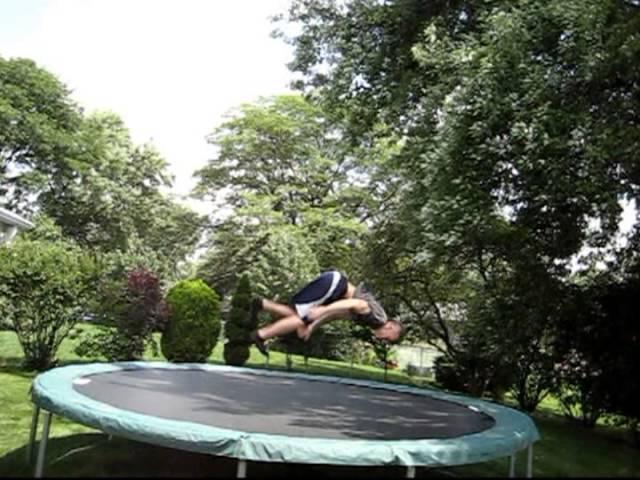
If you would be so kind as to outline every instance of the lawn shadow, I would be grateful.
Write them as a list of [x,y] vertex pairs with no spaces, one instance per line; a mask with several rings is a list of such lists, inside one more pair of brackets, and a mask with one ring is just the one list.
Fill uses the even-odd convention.
[[[8,359],[4,358],[0,363],[0,373],[3,373],[18,376],[22,378],[32,379],[36,376],[38,372],[31,370],[27,370],[22,367],[21,359]],[[5,360],[9,360],[8,362]]]
[[[111,477],[124,478],[128,477],[219,478],[236,478],[238,461],[234,459],[172,449],[115,437],[110,439],[108,435],[100,433],[83,433],[49,439],[43,476],[76,478],[89,477]],[[307,478],[403,478],[407,469],[398,466],[384,467],[363,467],[304,464],[289,464],[274,462],[247,462],[247,477],[295,478],[299,476]],[[37,452],[36,446],[31,464],[26,463],[26,445],[0,456],[0,478],[33,477]],[[416,471],[416,478],[451,478],[452,473],[421,468]]]
[[[31,369],[26,369],[23,365],[23,357],[2,357],[0,360],[0,373],[15,375],[25,378],[33,379],[39,374],[45,372]],[[87,364],[101,362],[101,360],[91,359],[75,359],[73,360],[65,360],[56,362],[51,368],[61,367],[70,365],[83,364]]]
[[[111,438],[104,433],[84,433],[50,438],[47,445],[44,473],[44,477],[71,477],[75,478],[90,477],[202,477],[227,478],[235,476],[236,468],[234,460],[165,448],[116,437]],[[33,477],[37,453],[37,444],[34,450],[31,464],[26,463],[27,444],[0,457],[0,478],[9,477]]]

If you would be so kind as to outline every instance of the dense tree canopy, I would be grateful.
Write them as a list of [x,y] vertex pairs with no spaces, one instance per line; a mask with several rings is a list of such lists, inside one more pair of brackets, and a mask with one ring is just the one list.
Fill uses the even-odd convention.
[[70,98],[68,89],[53,75],[27,59],[5,59],[0,56],[0,201],[19,212],[31,210],[33,198],[58,188],[61,182],[70,181],[79,166],[76,156],[80,149],[75,138],[82,121],[82,114],[79,108]]
[[252,280],[257,289],[270,294],[284,295],[320,269],[333,267],[351,270],[354,252],[365,229],[363,207],[372,194],[369,183],[354,180],[353,156],[343,149],[340,141],[342,133],[339,127],[317,107],[297,95],[286,95],[263,100],[255,105],[245,105],[215,131],[210,141],[219,148],[218,154],[203,168],[195,173],[200,178],[196,192],[205,199],[221,196],[233,210],[231,215],[214,223],[209,240],[210,249],[208,259],[201,269],[202,275],[209,275],[213,283],[226,290],[235,280],[234,276],[246,270],[260,270],[261,280]]
[[613,251],[623,201],[634,201],[638,196],[639,70],[632,58],[639,52],[640,6],[635,1],[613,0],[571,1],[457,2],[296,0],[279,21],[298,25],[291,36],[276,32],[294,46],[295,56],[289,67],[301,77],[296,85],[334,117],[345,121],[345,137],[353,147],[366,149],[383,141],[394,149],[386,166],[394,166],[398,177],[390,176],[385,188],[393,194],[375,224],[367,244],[368,271],[389,298],[397,298],[397,308],[417,335],[423,335],[465,371],[469,389],[479,394],[500,376],[501,364],[513,369],[520,385],[517,393],[529,409],[551,386],[539,373],[549,365],[549,330],[562,316],[566,284],[572,282],[571,262],[585,246],[600,248],[634,266],[634,238],[625,253]]
[[162,259],[164,274],[177,274],[177,265],[190,255],[200,238],[205,219],[162,192],[171,186],[172,180],[167,171],[168,165],[152,145],[135,145],[125,124],[119,116],[110,112],[99,112],[87,115],[71,99],[69,90],[53,75],[28,59],[0,59],[0,204],[22,213],[37,212],[53,220],[64,236],[97,253],[124,252],[145,249]]

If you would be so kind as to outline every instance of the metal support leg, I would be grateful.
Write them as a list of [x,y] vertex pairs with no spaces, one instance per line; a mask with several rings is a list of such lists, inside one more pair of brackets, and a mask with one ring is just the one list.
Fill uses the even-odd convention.
[[527,478],[532,478],[533,474],[532,466],[533,464],[533,444],[530,444],[528,448],[527,457]]
[[36,405],[34,405],[34,409],[30,433],[29,442],[26,455],[27,464],[31,464],[33,457],[33,449],[36,437],[37,431],[40,408]]
[[237,478],[246,478],[246,473],[247,467],[246,460],[238,460],[237,473]]
[[406,478],[415,478],[416,471],[416,467],[414,466],[408,466],[407,469]]
[[509,478],[514,478],[515,476],[516,455],[515,453],[514,454],[510,456],[509,474]]
[[43,471],[45,455],[46,455],[46,448],[49,434],[51,419],[51,413],[45,410],[44,418],[44,422],[43,429],[40,441],[37,461],[35,473],[35,478],[41,478]]

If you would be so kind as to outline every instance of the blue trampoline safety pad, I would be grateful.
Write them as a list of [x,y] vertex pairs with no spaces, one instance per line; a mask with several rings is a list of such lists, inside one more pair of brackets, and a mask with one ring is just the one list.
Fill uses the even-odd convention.
[[[206,364],[175,364],[164,362],[121,362],[81,364],[56,368],[40,374],[33,380],[32,399],[40,408],[113,435],[167,447],[252,461],[351,465],[450,466],[483,462],[511,455],[538,440],[540,435],[532,419],[520,411],[480,399],[429,389],[370,381]],[[449,427],[446,422],[457,421]]]

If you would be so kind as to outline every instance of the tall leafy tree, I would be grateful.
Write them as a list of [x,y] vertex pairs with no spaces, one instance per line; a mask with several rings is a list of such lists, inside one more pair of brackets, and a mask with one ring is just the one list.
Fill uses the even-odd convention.
[[78,150],[76,135],[82,121],[81,109],[71,100],[69,89],[52,74],[39,66],[31,60],[22,58],[8,59],[0,57],[0,202],[17,211],[26,213],[33,210],[33,199],[58,187],[60,183],[72,180],[78,165],[76,157]]
[[84,247],[103,252],[132,250],[141,244],[166,259],[167,272],[175,272],[179,262],[192,252],[199,239],[205,220],[162,192],[172,185],[166,162],[152,145],[134,145],[124,121],[114,113],[100,112],[85,117],[80,107],[71,100],[69,90],[54,75],[27,59],[0,59],[0,202],[19,212],[42,212],[61,227],[62,233]]
[[218,149],[218,154],[203,168],[195,173],[199,180],[195,194],[224,202],[234,210],[231,216],[214,224],[210,241],[212,259],[221,256],[228,259],[227,265],[238,271],[217,274],[219,278],[232,279],[235,274],[256,261],[271,234],[275,238],[281,236],[278,232],[297,232],[304,240],[319,268],[337,267],[350,270],[354,250],[366,228],[357,215],[369,193],[365,186],[359,185],[349,177],[351,157],[340,145],[341,129],[317,107],[298,95],[285,95],[262,100],[254,105],[245,105],[214,132],[210,140]]
[[175,201],[161,190],[171,186],[172,180],[167,172],[167,163],[152,145],[135,145],[126,126],[120,117],[110,112],[99,112],[85,118],[77,135],[83,146],[81,167],[76,170],[73,177],[40,197],[39,207],[59,224],[64,234],[74,239],[83,246],[96,252],[129,251],[142,247],[152,251],[164,261],[163,274],[175,274],[178,264],[190,254],[199,240],[204,221],[197,213]]
[[[450,355],[474,349],[472,356],[495,372],[501,361],[528,370],[516,360],[528,354],[505,341],[504,327],[519,332],[518,346],[537,345],[536,352],[544,352],[546,326],[560,314],[534,298],[563,302],[558,280],[567,280],[569,260],[586,244],[602,248],[613,240],[620,214],[619,200],[637,197],[638,85],[637,62],[628,61],[638,49],[639,6],[636,1],[536,2],[525,0],[516,2],[294,1],[285,21],[300,23],[300,33],[290,38],[296,53],[290,68],[303,76],[299,86],[319,98],[326,110],[347,120],[353,137],[364,149],[373,137],[400,135],[403,148],[393,157],[404,182],[386,218],[379,219],[370,255],[376,270],[385,270],[390,285],[406,312],[428,335],[435,335]],[[494,373],[487,371],[478,378],[478,385],[487,385]],[[519,324],[507,321],[518,312]],[[532,387],[543,393],[547,386]]]

